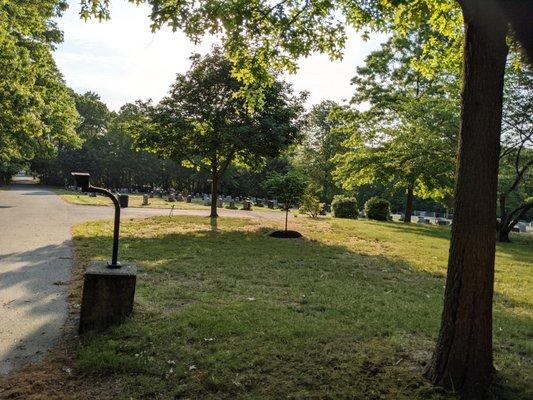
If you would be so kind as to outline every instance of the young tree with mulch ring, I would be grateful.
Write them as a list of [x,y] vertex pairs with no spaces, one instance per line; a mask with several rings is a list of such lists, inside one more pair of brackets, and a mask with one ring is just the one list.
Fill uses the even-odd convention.
[[276,231],[271,234],[271,236],[283,238],[293,238],[302,237],[299,232],[288,230],[288,214],[291,208],[297,205],[302,199],[307,187],[307,181],[302,175],[295,171],[290,171],[284,175],[277,173],[272,174],[270,178],[264,182],[264,186],[268,193],[282,203],[282,210],[285,211],[285,231]]

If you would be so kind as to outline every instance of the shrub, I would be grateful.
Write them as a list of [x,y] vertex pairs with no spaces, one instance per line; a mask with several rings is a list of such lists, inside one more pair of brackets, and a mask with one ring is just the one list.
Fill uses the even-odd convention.
[[304,195],[302,200],[302,204],[299,210],[301,213],[306,214],[313,218],[317,218],[322,208],[322,205],[317,197],[311,194]]
[[333,198],[332,204],[333,216],[337,218],[349,218],[356,219],[358,215],[358,209],[357,200],[355,197],[351,197],[338,195]]
[[386,221],[389,219],[390,211],[390,202],[384,199],[377,197],[371,197],[365,204],[365,211],[367,218],[380,221]]

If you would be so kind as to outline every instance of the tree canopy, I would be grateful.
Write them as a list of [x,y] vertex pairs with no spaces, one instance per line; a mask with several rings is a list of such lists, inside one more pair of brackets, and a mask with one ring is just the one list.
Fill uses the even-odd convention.
[[149,102],[142,105],[147,119],[138,125],[136,136],[138,146],[164,157],[180,160],[188,166],[209,171],[212,182],[212,216],[216,216],[216,204],[220,180],[231,163],[253,169],[262,166],[268,158],[276,157],[283,149],[299,140],[298,122],[303,108],[302,104],[303,98],[293,95],[291,87],[282,81],[277,81],[266,89],[264,106],[253,113],[246,112],[244,100],[236,96],[242,85],[231,74],[231,62],[225,57],[220,49],[215,48],[212,53],[203,57],[196,55],[191,57],[191,69],[185,74],[179,74],[171,88],[169,96],[165,97],[156,106]]
[[285,212],[285,231],[287,231],[288,214],[291,208],[297,205],[302,199],[305,193],[308,184],[306,178],[298,172],[293,170],[288,172],[285,174],[274,173],[264,182],[264,186],[267,190],[269,194],[279,200],[282,204],[282,208]]
[[52,151],[58,142],[79,145],[79,141],[74,129],[78,123],[74,100],[53,60],[51,52],[62,39],[62,35],[53,19],[61,14],[67,8],[64,1],[48,0],[38,2],[28,1],[14,1],[2,0],[0,4],[0,78],[0,174],[3,179],[10,178],[15,169],[27,162],[36,154],[43,151]]
[[421,29],[406,36],[393,36],[377,51],[373,52],[366,58],[364,66],[357,68],[357,75],[351,80],[356,90],[351,103],[359,106],[364,103],[370,104],[369,109],[363,112],[348,107],[336,112],[338,129],[350,138],[344,142],[344,150],[335,156],[337,167],[335,174],[340,185],[346,189],[353,189],[366,184],[391,184],[397,189],[407,193],[405,221],[409,223],[412,211],[413,194],[423,198],[430,198],[446,203],[452,196],[456,148],[459,125],[458,71],[447,71],[443,67],[439,74],[428,78],[421,74],[413,65],[420,56],[426,30]]
[[332,158],[342,150],[342,143],[347,137],[346,132],[342,132],[336,128],[336,122],[329,117],[333,112],[342,106],[332,101],[323,101],[318,104],[314,105],[306,115],[302,125],[302,131],[304,138],[302,145],[298,147],[295,153],[294,162],[297,168],[309,178],[312,188],[323,202],[331,203],[335,195],[341,193],[333,179],[332,173],[336,167]]

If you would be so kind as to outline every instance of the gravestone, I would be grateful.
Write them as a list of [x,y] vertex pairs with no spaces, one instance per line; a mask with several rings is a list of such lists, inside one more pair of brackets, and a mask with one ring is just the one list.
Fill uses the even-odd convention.
[[526,232],[527,230],[527,223],[525,222],[520,221],[516,224],[516,228],[518,228],[518,231],[521,232]]
[[169,202],[175,202],[175,198],[174,194],[169,194],[167,200]]
[[181,202],[182,201],[184,200],[183,195],[180,193],[178,193],[176,197],[176,200]]
[[252,202],[248,200],[245,200],[243,203],[243,207],[242,209],[246,211],[252,211]]
[[229,203],[229,208],[232,209],[236,208],[235,203],[234,199],[233,201],[232,199]]
[[193,196],[189,195],[186,197],[186,201],[187,203],[191,203],[192,199],[192,197]]
[[222,198],[218,198],[217,202],[217,206],[218,208],[222,208],[224,203],[223,199]]
[[147,194],[143,194],[143,200],[142,205],[145,206],[149,205],[149,195]]
[[267,203],[268,208],[270,209],[274,209],[274,202],[272,200],[268,200]]

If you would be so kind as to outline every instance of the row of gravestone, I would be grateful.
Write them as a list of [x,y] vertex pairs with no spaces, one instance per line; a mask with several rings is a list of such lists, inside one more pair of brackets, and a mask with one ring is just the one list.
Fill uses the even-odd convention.
[[[231,210],[238,207],[235,205],[242,203],[242,210],[252,210],[252,206],[261,207],[265,207],[272,209],[283,208],[283,203],[278,202],[276,199],[271,199],[252,197],[244,197],[220,196],[217,202],[217,207],[222,208],[226,202]],[[147,193],[143,193],[143,200],[142,205],[145,206],[149,205],[149,198],[165,198],[167,202],[184,202],[191,203],[193,199],[202,199],[204,205],[209,206],[211,203],[211,195],[197,193],[194,195],[185,195],[180,193],[176,193],[172,191],[164,191],[160,189],[156,189]],[[328,204],[324,204],[321,210],[321,215],[325,215],[331,211],[331,206]],[[120,194],[130,193],[128,189],[117,189],[113,191]],[[66,190],[78,190],[73,186],[67,186]],[[138,190],[132,190],[131,194],[139,194]]]

